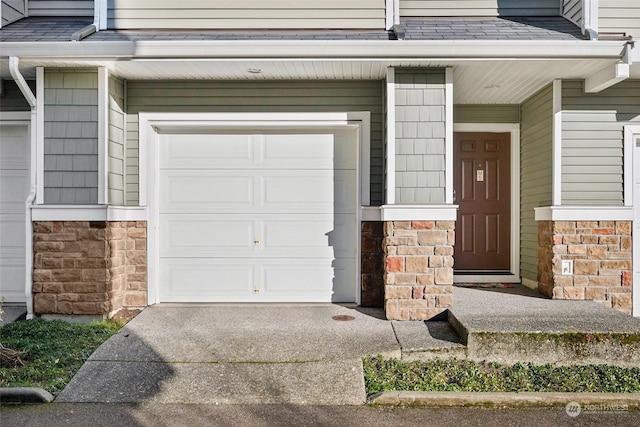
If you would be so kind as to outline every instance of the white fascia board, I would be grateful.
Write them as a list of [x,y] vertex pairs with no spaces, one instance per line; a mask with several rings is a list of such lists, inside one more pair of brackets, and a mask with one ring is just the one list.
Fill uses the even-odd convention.
[[384,205],[380,207],[381,216],[379,220],[386,221],[456,221],[458,205]]
[[147,211],[146,207],[137,207],[86,205],[40,205],[32,207],[32,221],[147,221]]
[[381,207],[375,206],[362,206],[361,209],[361,217],[360,217],[362,221],[381,221],[382,216],[381,213]]
[[262,40],[199,40],[195,41],[150,40],[146,41],[91,42],[40,42],[36,43],[14,42],[3,43],[3,56],[19,56],[25,58],[102,58],[106,57],[139,59],[184,58],[276,58],[280,59],[323,58],[393,59],[424,58],[520,59],[553,58],[563,59],[586,58],[621,58],[626,45],[626,41],[604,41],[472,40]]
[[534,208],[536,221],[633,221],[633,208],[616,206],[611,207],[607,206],[549,206],[547,207]]

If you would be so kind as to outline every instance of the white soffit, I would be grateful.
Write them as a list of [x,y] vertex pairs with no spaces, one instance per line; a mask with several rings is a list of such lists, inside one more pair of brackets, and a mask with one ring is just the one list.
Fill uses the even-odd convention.
[[[404,67],[444,67],[449,66],[454,68],[454,103],[462,104],[520,103],[554,79],[583,79],[616,62],[611,59],[570,60],[566,59],[542,60],[415,60],[411,61],[355,60],[215,60],[136,60],[110,61],[66,59],[31,60],[31,65],[62,66],[105,66],[114,74],[130,80],[157,80],[161,79],[196,80],[279,80],[381,80],[385,78],[387,68],[391,66]],[[23,59],[23,65],[30,65],[30,59]],[[252,74],[248,69],[261,70]]]

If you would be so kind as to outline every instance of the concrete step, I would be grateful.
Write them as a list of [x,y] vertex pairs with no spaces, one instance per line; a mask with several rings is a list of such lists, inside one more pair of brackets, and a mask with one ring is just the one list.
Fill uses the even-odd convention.
[[392,327],[401,346],[401,359],[408,362],[413,361],[425,361],[437,359],[447,359],[451,358],[462,359],[466,358],[466,348],[458,334],[447,321],[432,321],[418,322],[392,322]]
[[519,362],[523,363],[569,365],[606,364],[627,367],[640,367],[640,332],[621,327],[617,330],[600,330],[592,328],[560,328],[553,330],[546,328],[535,328],[535,321],[532,328],[521,328],[511,331],[509,327],[501,328],[482,327],[482,322],[466,322],[456,317],[455,311],[449,311],[449,323],[466,345],[465,357],[469,360],[494,362],[511,365]]

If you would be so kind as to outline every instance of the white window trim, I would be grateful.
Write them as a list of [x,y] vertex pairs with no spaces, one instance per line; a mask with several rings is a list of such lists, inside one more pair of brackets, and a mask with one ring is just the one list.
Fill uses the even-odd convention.
[[[361,205],[368,206],[370,202],[370,112],[318,113],[150,113],[140,112],[139,117],[139,143],[140,205],[148,207],[147,246],[147,276],[148,305],[159,303],[159,237],[158,233],[159,215],[157,205],[157,184],[159,180],[159,158],[157,150],[160,129],[168,132],[197,128],[209,131],[217,129],[242,128],[252,128],[263,129],[272,127],[279,128],[285,127],[294,129],[350,127],[355,125],[359,127],[358,155],[358,170],[359,178],[358,195]],[[359,231],[357,236],[356,281],[356,303],[361,304],[360,267],[361,241]],[[362,208],[357,215],[358,229],[362,219]]]
[[509,132],[511,136],[511,246],[510,263],[511,275],[501,275],[497,276],[485,275],[454,275],[454,281],[458,283],[463,282],[478,282],[482,281],[491,282],[520,282],[520,124],[516,123],[456,123],[454,126],[454,132]]

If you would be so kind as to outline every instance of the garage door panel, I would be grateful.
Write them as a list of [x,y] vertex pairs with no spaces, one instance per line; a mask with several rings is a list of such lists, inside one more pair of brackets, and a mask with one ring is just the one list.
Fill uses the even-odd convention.
[[253,208],[256,204],[255,195],[255,179],[252,175],[217,171],[163,171],[160,180],[160,192],[163,196],[161,200],[160,213],[186,213],[220,211],[240,211]]
[[27,127],[18,125],[0,125],[0,169],[5,170],[24,170],[28,169],[28,155],[29,145],[27,139]]
[[355,205],[354,200],[356,192],[355,171],[279,171],[263,175],[263,198],[261,207],[265,213],[274,211],[296,213],[302,212],[341,213],[355,213]]
[[203,215],[164,215],[160,222],[161,237],[160,242],[160,257],[196,257],[252,255],[256,249],[254,242],[255,238],[260,233],[256,230],[257,224],[252,218],[241,219],[227,216],[218,216],[214,217]]
[[25,292],[25,203],[28,193],[28,170],[29,152],[28,127],[24,125],[14,125],[0,124],[0,297],[6,302],[24,303],[26,301]]
[[334,167],[334,147],[335,143],[333,134],[285,134],[279,135],[264,135],[263,149],[264,155],[263,160],[265,164],[275,166],[279,169],[293,168],[296,169],[317,169],[332,170]]
[[160,278],[161,300],[167,302],[202,302],[218,300],[223,296],[241,301],[254,292],[255,274],[256,266],[247,260],[188,259],[188,260],[168,258],[162,261],[160,271]]
[[297,215],[285,220],[276,219],[264,219],[264,233],[263,252],[264,256],[273,257],[285,256],[292,258],[319,257],[327,257],[332,258],[336,257],[353,256],[355,252],[355,245],[351,238],[355,235],[356,225],[352,215],[338,215],[330,217],[306,216]]
[[28,183],[27,181],[28,175],[26,170],[0,170],[0,209],[6,211],[8,210],[14,212],[17,210],[22,210],[23,212],[28,192]]
[[24,252],[21,252],[22,257],[13,259],[9,258],[5,258],[0,255],[0,296],[4,297],[4,302],[22,302],[26,301],[26,297],[24,288],[25,280],[25,273]]
[[252,135],[236,134],[208,134],[202,135],[195,134],[191,135],[163,135],[163,147],[160,157],[160,168],[164,169],[199,168],[220,168],[225,169],[250,168],[254,167],[258,161]]

